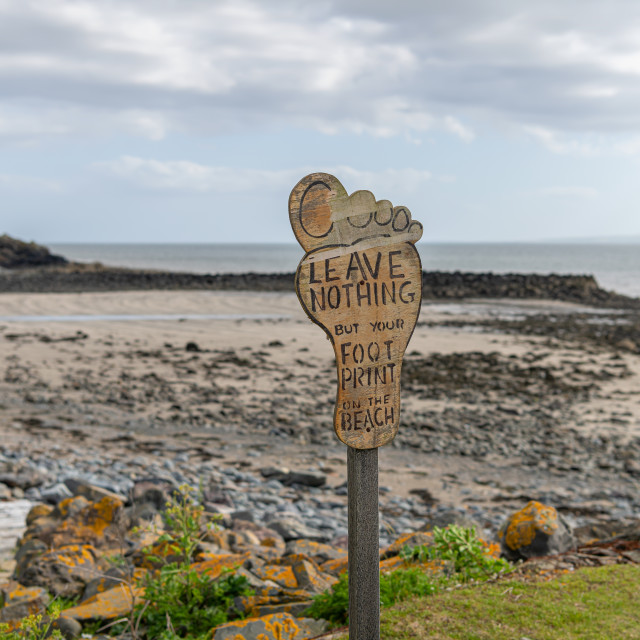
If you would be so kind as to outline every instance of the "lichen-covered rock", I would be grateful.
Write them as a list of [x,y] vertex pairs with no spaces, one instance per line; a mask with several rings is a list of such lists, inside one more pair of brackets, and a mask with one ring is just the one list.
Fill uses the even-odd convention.
[[322,563],[331,560],[341,559],[347,556],[347,550],[327,544],[304,539],[290,540],[286,545],[285,552],[287,555],[294,554],[302,554],[308,556],[318,563]]
[[254,548],[260,545],[260,538],[254,532],[247,530],[235,531],[224,529],[220,530],[212,530],[208,532],[203,539],[204,541],[215,544],[221,549],[237,553],[243,552],[249,549]]
[[256,618],[250,618],[225,624],[218,627],[213,631],[212,640],[306,640],[320,634],[326,630],[326,622],[322,621],[304,618],[295,618],[287,613],[278,613]]
[[272,580],[287,589],[301,589],[311,594],[318,594],[331,587],[337,580],[335,576],[322,571],[312,559],[302,554],[292,554],[267,563],[262,567],[254,568],[254,572],[262,578]]
[[497,534],[501,545],[502,555],[511,561],[561,553],[573,547],[574,541],[570,529],[554,508],[532,500],[522,509],[512,514],[501,527]]
[[95,548],[89,545],[69,545],[43,554],[33,559],[29,564],[16,566],[16,579],[24,586],[40,586],[45,588],[56,596],[69,597],[75,597],[81,594],[86,584],[98,574],[97,555]]
[[26,517],[26,526],[28,527],[39,518],[42,518],[50,515],[54,509],[54,507],[50,505],[44,504],[35,504],[30,510]]
[[298,584],[296,577],[291,566],[276,564],[272,563],[268,563],[264,566],[254,568],[254,573],[263,580],[269,580],[283,587],[292,588],[296,588]]
[[323,573],[316,564],[310,559],[301,555],[290,556],[296,560],[292,563],[292,568],[299,588],[306,590],[315,595],[327,590],[338,581],[332,575]]
[[0,588],[0,622],[7,622],[19,620],[30,615],[42,613],[46,608],[50,600],[50,598],[46,590],[40,587],[26,587],[15,582],[11,582]]
[[132,581],[137,583],[147,572],[142,569],[136,568],[133,572],[133,576],[129,569],[115,566],[107,569],[104,573],[99,576],[94,578],[87,583],[83,592],[80,602],[84,602],[98,594],[109,590],[120,585],[126,584]]
[[208,554],[207,559],[200,562],[194,563],[190,566],[199,574],[205,574],[212,579],[218,578],[224,571],[231,570],[246,564],[250,557],[248,553],[246,554],[234,554],[218,555]]
[[348,570],[348,556],[339,559],[329,560],[323,563],[320,567],[323,572],[336,576],[340,575]]
[[124,583],[95,595],[78,605],[67,609],[62,612],[61,616],[78,620],[110,620],[120,618],[128,615],[135,604],[144,598],[144,588]]
[[121,542],[122,530],[126,529],[126,523],[122,522],[124,504],[119,498],[108,495],[96,502],[91,502],[83,496],[70,497],[63,500],[52,510],[35,507],[30,513],[30,523],[22,539],[23,543],[29,540],[38,539],[48,546],[55,548],[74,544],[78,545],[89,544],[95,547],[104,547]]

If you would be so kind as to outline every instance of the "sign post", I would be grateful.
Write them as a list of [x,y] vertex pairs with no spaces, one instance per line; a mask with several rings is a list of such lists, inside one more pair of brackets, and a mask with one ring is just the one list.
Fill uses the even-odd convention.
[[387,199],[377,201],[370,191],[357,191],[349,195],[336,177],[323,173],[314,173],[303,178],[292,190],[289,201],[290,220],[296,238],[306,252],[296,271],[296,292],[303,308],[311,320],[323,329],[333,344],[336,359],[338,384],[334,417],[334,429],[338,438],[347,445],[349,553],[349,640],[376,640],[380,638],[379,562],[378,447],[391,442],[397,433],[400,413],[400,376],[403,357],[419,315],[422,295],[422,267],[415,243],[422,236],[422,225],[412,219],[407,207],[393,207]]

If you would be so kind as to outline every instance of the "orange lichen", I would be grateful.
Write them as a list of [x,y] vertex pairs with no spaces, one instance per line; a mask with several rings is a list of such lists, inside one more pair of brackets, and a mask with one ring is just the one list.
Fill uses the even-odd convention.
[[213,631],[213,639],[217,635],[216,631],[227,630],[238,630],[238,633],[232,636],[224,635],[229,640],[247,640],[248,636],[241,631],[251,624],[251,638],[255,638],[255,640],[303,640],[304,632],[293,617],[287,613],[278,613],[259,617],[248,618],[244,620],[236,621],[216,627]]
[[206,573],[210,578],[215,579],[221,575],[226,570],[236,568],[243,565],[250,557],[248,553],[240,554],[216,555],[210,554],[206,561],[194,563],[190,566],[200,574]]
[[254,571],[262,580],[270,580],[285,587],[291,588],[295,588],[299,586],[292,567],[272,564],[269,564],[261,568],[254,569]]
[[81,496],[64,500],[56,507],[56,511],[63,520],[52,530],[47,532],[46,539],[53,547],[74,543],[89,543],[95,546],[104,546],[117,537],[117,532],[114,527],[124,506],[122,500],[109,496],[104,496],[99,502],[91,503]]
[[426,545],[431,545],[433,542],[433,534],[430,532],[413,532],[403,534],[396,539],[393,543],[386,548],[381,550],[380,554],[382,558],[387,558],[399,554],[405,546],[412,547]]
[[348,557],[338,559],[334,560],[329,560],[322,564],[321,567],[322,571],[329,573],[333,575],[340,575],[348,570]]
[[385,560],[381,560],[379,564],[381,572],[388,572],[399,568],[405,566],[405,560],[399,556],[394,556]]
[[26,523],[27,527],[40,518],[45,517],[50,515],[54,509],[52,506],[44,504],[37,504],[32,507],[27,515],[26,519]]
[[537,533],[541,532],[549,536],[558,529],[557,512],[554,508],[535,501],[530,501],[524,508],[512,515],[508,522],[498,531],[498,537],[504,540],[507,546],[513,550],[519,549],[532,543]]
[[82,620],[108,620],[123,617],[130,613],[135,603],[144,597],[144,588],[122,584],[95,595],[77,606],[69,608],[62,612],[61,616]]

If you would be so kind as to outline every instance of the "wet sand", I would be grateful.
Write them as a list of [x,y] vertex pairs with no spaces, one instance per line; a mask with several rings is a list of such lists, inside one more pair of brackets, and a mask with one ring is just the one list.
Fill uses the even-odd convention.
[[[345,449],[331,430],[336,379],[332,347],[321,330],[305,317],[294,294],[277,292],[144,291],[115,293],[3,294],[0,298],[0,354],[4,366],[0,378],[0,451],[55,455],[67,460],[70,469],[86,455],[103,457],[106,465],[115,459],[135,459],[140,467],[180,454],[249,470],[276,464],[297,468],[320,465],[337,488],[345,479]],[[622,496],[640,496],[640,348],[591,338],[582,328],[616,323],[621,313],[550,301],[483,301],[424,305],[405,360],[401,427],[395,442],[380,451],[380,484],[400,498],[424,490],[439,504],[470,505],[477,509],[520,506],[524,498],[550,494],[565,496],[569,514],[572,504],[594,502],[603,491]],[[556,319],[578,318],[560,338],[550,330],[533,336],[522,318],[543,317]],[[623,511],[628,517],[639,511],[633,497],[627,497]]]

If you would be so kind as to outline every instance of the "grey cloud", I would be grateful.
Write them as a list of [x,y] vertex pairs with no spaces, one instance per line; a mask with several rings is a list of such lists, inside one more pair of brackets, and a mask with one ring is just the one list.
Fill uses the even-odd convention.
[[487,121],[509,126],[541,126],[557,132],[626,132],[640,129],[640,43],[635,34],[640,25],[640,4],[625,2],[531,2],[462,0],[457,2],[356,0],[315,5],[299,2],[171,2],[91,0],[82,4],[64,0],[0,4],[0,97],[16,105],[38,101],[44,113],[65,105],[109,115],[95,125],[121,127],[123,113],[133,110],[153,111],[167,125],[204,133],[287,123],[330,131],[364,131],[375,135],[420,134],[433,127],[471,140],[474,128]]

